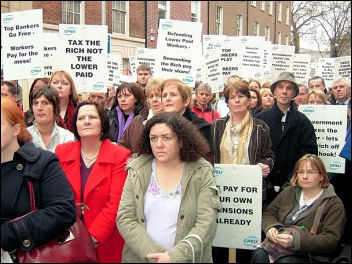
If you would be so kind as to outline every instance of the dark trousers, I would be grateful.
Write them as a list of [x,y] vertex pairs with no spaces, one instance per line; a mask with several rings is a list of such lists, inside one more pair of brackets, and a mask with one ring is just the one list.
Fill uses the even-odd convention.
[[[293,255],[285,256],[279,258],[273,263],[310,263],[310,261],[308,255],[298,254],[297,255]],[[268,254],[263,248],[258,248],[252,252],[251,263],[270,263],[269,259]]]

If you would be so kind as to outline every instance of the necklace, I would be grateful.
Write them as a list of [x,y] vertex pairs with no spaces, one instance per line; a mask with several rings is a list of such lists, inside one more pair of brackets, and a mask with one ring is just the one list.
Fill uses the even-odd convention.
[[88,169],[89,168],[90,168],[92,164],[93,164],[97,157],[99,153],[99,150],[98,152],[94,157],[90,158],[87,157],[83,151],[82,147],[81,149],[81,153],[85,163]]

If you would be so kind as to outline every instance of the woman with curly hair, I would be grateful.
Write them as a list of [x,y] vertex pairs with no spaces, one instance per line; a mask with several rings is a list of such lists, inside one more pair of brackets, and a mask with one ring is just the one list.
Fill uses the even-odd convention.
[[[209,147],[204,138],[193,124],[183,117],[175,113],[161,113],[147,121],[138,145],[140,156],[130,162],[127,166],[128,175],[124,187],[118,212],[117,225],[119,231],[125,240],[125,246],[123,251],[122,262],[191,262],[193,255],[188,244],[180,241],[191,234],[198,236],[203,242],[204,252],[203,262],[212,262],[211,243],[215,235],[217,210],[220,204],[216,186],[212,174],[212,165],[202,157],[209,151]],[[188,241],[192,244],[197,262],[200,262],[201,243],[196,239],[190,237]]]

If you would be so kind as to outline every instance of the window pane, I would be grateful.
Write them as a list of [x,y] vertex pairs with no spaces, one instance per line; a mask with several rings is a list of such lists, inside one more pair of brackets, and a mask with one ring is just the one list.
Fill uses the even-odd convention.
[[119,1],[121,2],[121,6],[120,10],[122,11],[126,11],[126,1]]
[[69,24],[73,24],[73,14],[70,12],[68,12],[67,15],[67,23]]
[[121,23],[121,33],[124,34],[125,34],[125,23]]
[[159,19],[165,19],[166,17],[166,11],[164,10],[159,9],[158,16],[159,14]]
[[74,23],[76,24],[80,24],[80,14],[76,14],[74,15],[75,19]]
[[158,1],[158,6],[159,8],[163,8],[166,9],[166,1]]

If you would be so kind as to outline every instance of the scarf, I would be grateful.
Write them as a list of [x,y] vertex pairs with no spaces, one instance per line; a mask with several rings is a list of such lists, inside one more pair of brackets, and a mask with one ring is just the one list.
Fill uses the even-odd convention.
[[129,115],[126,121],[124,115],[124,114],[118,106],[116,106],[116,109],[118,121],[119,130],[118,131],[117,141],[115,142],[119,142],[125,131],[132,121],[134,117],[134,112],[132,111]]
[[73,123],[72,125],[74,111],[75,109],[73,102],[70,100],[68,105],[66,111],[64,118],[64,120],[59,114],[59,118],[57,121],[57,125],[63,128],[68,130],[73,133]]
[[246,115],[239,125],[236,125],[233,121],[231,113],[230,117],[226,125],[225,130],[222,138],[220,146],[221,158],[220,163],[231,164],[245,164],[245,146],[249,139],[249,133],[253,124],[253,120],[250,115],[249,111],[247,111]]

